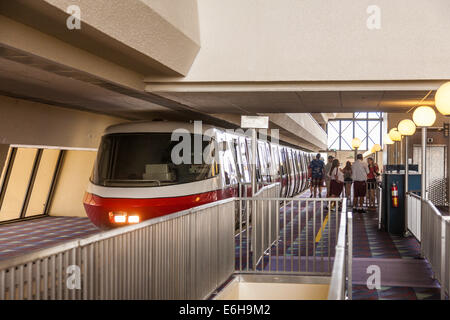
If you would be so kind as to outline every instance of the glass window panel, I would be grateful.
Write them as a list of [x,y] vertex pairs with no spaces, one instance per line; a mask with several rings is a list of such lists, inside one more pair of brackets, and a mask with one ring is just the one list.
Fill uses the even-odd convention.
[[368,119],[380,119],[380,117],[381,113],[377,112],[370,112],[366,115],[368,115]]
[[349,121],[343,120],[341,123],[341,150],[352,150],[351,145],[353,138],[353,121]]
[[361,144],[359,150],[367,150],[367,134],[366,127],[367,121],[355,121],[355,137],[357,137],[361,140]]
[[360,119],[367,119],[367,113],[365,112],[357,112],[359,113],[355,113],[354,116],[355,118]]
[[58,156],[60,151],[51,149],[45,149],[42,154],[41,161],[40,161],[33,188],[26,212],[26,217],[43,214],[46,202],[51,185],[52,179],[56,168]]
[[0,221],[5,221],[20,218],[20,214],[27,189],[37,151],[37,149],[19,148],[16,154],[6,191],[5,196],[0,213]]

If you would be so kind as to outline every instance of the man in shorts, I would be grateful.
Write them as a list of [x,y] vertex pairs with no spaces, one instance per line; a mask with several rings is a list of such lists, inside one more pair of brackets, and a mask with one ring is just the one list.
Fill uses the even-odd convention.
[[317,154],[315,159],[312,160],[309,166],[309,168],[311,171],[311,180],[313,191],[311,195],[311,197],[317,198],[317,189],[319,189],[319,193],[318,197],[320,198],[321,197],[322,189],[322,183],[324,176],[324,170],[325,166],[324,162],[320,159],[321,155]]
[[365,211],[363,208],[364,199],[366,195],[366,185],[367,177],[369,170],[367,163],[363,162],[363,158],[362,154],[358,154],[356,160],[352,166],[352,176],[354,188],[354,197],[353,204],[354,212],[364,213]]

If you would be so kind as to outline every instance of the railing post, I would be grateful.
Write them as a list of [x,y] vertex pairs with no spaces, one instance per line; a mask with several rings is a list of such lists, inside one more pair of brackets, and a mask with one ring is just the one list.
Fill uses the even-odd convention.
[[[347,264],[348,280],[347,289],[348,287],[348,299],[352,301],[352,265],[353,249],[352,251],[353,243],[353,235],[352,216],[352,212],[348,212],[347,215],[348,240],[347,244],[348,258]],[[343,204],[343,208],[344,210],[344,206]]]
[[447,249],[446,240],[447,242],[446,235],[446,222],[450,220],[450,217],[446,217],[442,216],[441,223],[441,277],[441,300],[445,300],[445,295],[446,285],[448,280],[446,274],[447,274],[446,269],[447,262],[446,259],[446,253]]

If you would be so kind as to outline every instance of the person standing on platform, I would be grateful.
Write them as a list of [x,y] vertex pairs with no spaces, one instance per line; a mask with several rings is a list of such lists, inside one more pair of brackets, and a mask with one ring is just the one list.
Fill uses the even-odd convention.
[[322,188],[322,182],[324,178],[324,171],[325,166],[324,162],[320,159],[321,156],[319,152],[319,154],[317,154],[315,159],[312,160],[308,168],[311,170],[311,180],[313,191],[313,192],[310,197],[313,198],[311,197],[317,198],[317,189],[319,189],[319,193],[318,197],[321,198]]
[[330,190],[330,182],[331,178],[330,176],[330,172],[334,158],[332,155],[328,156],[328,161],[326,165],[325,166],[325,180],[327,192],[327,197],[329,197],[331,195]]
[[367,176],[369,173],[369,169],[367,163],[363,162],[363,158],[362,154],[358,154],[356,160],[352,166],[352,176],[354,188],[354,194],[353,207],[355,212],[364,213],[365,211],[363,207],[364,201],[366,194],[366,186]]
[[338,159],[334,159],[332,163],[332,165],[329,172],[330,180],[330,196],[336,198],[340,197],[343,190],[344,184],[344,175],[343,171],[338,167],[340,167],[340,163]]
[[369,207],[375,207],[375,192],[377,185],[377,178],[380,174],[378,165],[374,162],[373,158],[368,158],[367,160],[369,171],[368,175],[367,176],[367,181],[368,187],[367,187],[369,195],[368,194],[369,200]]
[[351,199],[351,188],[353,180],[352,179],[352,169],[351,162],[347,160],[346,165],[343,170],[345,187],[345,196],[347,199]]

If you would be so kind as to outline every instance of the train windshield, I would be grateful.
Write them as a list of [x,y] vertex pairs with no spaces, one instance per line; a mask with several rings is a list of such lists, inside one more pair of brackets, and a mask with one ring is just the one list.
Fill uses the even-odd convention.
[[[103,137],[101,143],[91,179],[93,183],[97,185],[123,187],[147,187],[173,185],[204,180],[217,175],[217,165],[206,164],[203,158],[203,152],[210,142],[204,141],[202,135],[185,134],[182,139],[186,144],[185,137],[189,142],[190,148],[180,148],[180,141],[171,141],[172,133],[128,133],[126,134],[112,134]],[[200,141],[202,148],[194,147],[194,140]],[[177,158],[173,159],[173,151],[175,147],[174,153],[182,157],[182,162]]]

